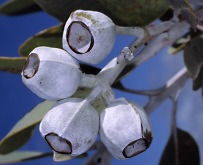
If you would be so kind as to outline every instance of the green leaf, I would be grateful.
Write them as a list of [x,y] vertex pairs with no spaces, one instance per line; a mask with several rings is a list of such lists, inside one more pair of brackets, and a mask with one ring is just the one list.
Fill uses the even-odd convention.
[[184,51],[184,61],[187,68],[189,74],[192,78],[194,82],[193,87],[194,90],[196,90],[203,86],[202,77],[203,72],[201,72],[201,70],[203,67],[203,45],[203,39],[201,38],[196,38],[192,40],[191,41],[185,48]]
[[126,25],[135,26],[143,26],[148,24],[156,19],[165,13],[169,7],[168,6],[167,2],[164,0],[149,0],[151,1],[145,0],[119,0],[119,4],[117,0],[99,0],[99,1],[105,8],[113,13],[113,15],[123,21]]
[[36,125],[37,124],[30,126],[25,129],[22,130],[17,132],[17,133],[13,131],[14,132],[9,134],[11,135],[7,135],[0,143],[0,154],[6,154],[11,152],[14,151],[20,147],[28,141],[32,135],[34,129]]
[[39,46],[47,46],[51,47],[62,48],[62,42],[63,26],[65,25],[61,24],[56,26],[55,26],[48,29],[42,31],[32,37],[28,39],[20,46],[19,51],[20,55],[23,56],[28,56],[31,51],[35,48]]
[[39,104],[22,118],[22,119],[17,122],[17,123],[6,136],[0,142],[0,154],[7,154],[13,151],[14,151],[23,145],[28,141],[31,136],[34,129],[37,124],[41,121],[44,116],[54,104],[57,101],[45,101]]
[[32,0],[9,0],[7,1],[0,6],[0,14],[11,15],[17,15],[30,13],[34,12],[39,11],[42,9]]
[[[200,164],[200,160],[199,151],[198,147],[195,141],[191,135],[185,131],[182,130],[178,128],[177,130],[178,142],[178,155],[179,163],[177,164],[183,165],[190,164],[194,165],[198,165]],[[173,135],[171,135],[163,153],[160,161],[159,165],[172,165],[176,164],[176,160],[177,158],[175,155],[175,145]]]
[[[25,65],[26,57],[4,57],[0,57],[0,71],[5,71],[13,73],[21,73],[24,66]],[[101,69],[98,68],[94,66],[89,65],[82,63],[80,66],[81,70],[87,74],[92,74],[96,75]],[[36,47],[34,46],[35,45],[31,46],[31,43],[27,44],[29,45],[25,45],[21,47],[20,51],[25,53],[22,54],[21,52],[21,54],[22,56],[26,56]],[[36,43],[33,42],[33,44],[36,44]],[[33,48],[31,48],[32,46]],[[26,53],[24,52],[28,52]]]
[[48,0],[34,0],[42,9],[52,16],[65,23],[67,20],[70,14],[75,10],[80,9],[89,10],[93,10],[101,12],[109,16],[114,22],[114,23],[118,25],[139,26],[145,25],[153,21],[157,18],[159,17],[167,11],[168,7],[168,5],[166,1],[160,0],[149,0],[151,1],[143,0],[119,0],[119,4],[117,0],[88,0],[84,1],[78,0],[59,0],[61,1],[52,0],[46,1]]
[[121,20],[117,18],[109,11],[104,8],[98,1],[99,0],[87,0],[83,2],[80,1],[82,0],[62,0],[58,1],[52,0],[46,1],[48,0],[34,0],[42,9],[50,15],[65,23],[69,17],[71,13],[72,12],[79,9],[99,11],[104,13],[111,17],[115,22],[116,23],[124,24]]
[[24,161],[29,160],[40,158],[48,156],[52,156],[54,154],[50,153],[43,153],[39,152],[27,151],[16,151],[9,154],[5,155],[0,155],[0,164],[5,164],[3,165],[7,164],[16,163]]
[[26,58],[22,57],[0,57],[0,71],[5,71],[13,73],[21,73],[24,65],[25,63]]
[[[0,155],[0,164],[4,165],[6,164],[17,163],[27,161],[33,160],[34,159],[38,159],[51,156],[51,157],[53,156],[53,152],[46,153],[31,151],[15,151],[6,155]],[[54,155],[54,160],[57,161],[61,161],[70,160],[72,157],[64,155],[65,154],[59,154],[59,153],[56,155]],[[88,156],[87,153],[84,153],[76,157],[74,157],[78,159],[85,158]]]

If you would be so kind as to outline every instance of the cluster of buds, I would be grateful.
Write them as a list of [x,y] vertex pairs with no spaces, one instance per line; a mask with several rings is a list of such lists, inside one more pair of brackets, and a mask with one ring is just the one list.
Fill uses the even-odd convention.
[[[91,64],[96,64],[102,61],[109,53],[113,47],[116,34],[116,27],[110,18],[103,14],[98,12],[78,10],[71,14],[64,28],[62,41],[64,50],[56,48],[52,48],[43,46],[35,48],[28,56],[25,66],[22,72],[22,81],[30,90],[43,99],[54,100],[58,101],[44,117],[40,124],[40,132],[53,151],[57,162],[57,155],[61,154],[74,157],[86,152],[95,142],[99,133],[101,140],[109,151],[115,158],[122,159],[130,158],[146,150],[150,145],[152,138],[151,128],[147,116],[142,108],[138,105],[128,101],[123,98],[116,99],[113,94],[110,86],[125,66],[127,60],[132,59],[132,54],[128,48],[124,48],[121,54],[104,67],[98,75],[91,78],[87,75],[81,72],[79,62],[75,59]],[[80,86],[92,88],[92,92],[84,99],[72,97]],[[92,105],[98,96],[102,96],[107,104],[100,114]]]

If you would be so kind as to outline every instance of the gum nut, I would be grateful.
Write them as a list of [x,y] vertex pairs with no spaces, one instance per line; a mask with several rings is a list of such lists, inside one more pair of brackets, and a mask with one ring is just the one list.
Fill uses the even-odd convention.
[[63,100],[62,100],[55,104],[51,110],[47,113],[41,122],[39,128],[42,135],[45,139],[54,152],[56,152],[60,154],[64,154],[69,155],[73,157],[77,156],[85,152],[92,146],[95,141],[98,134],[99,128],[99,119],[98,114],[94,108],[90,105],[88,101],[84,100],[84,101],[78,98],[68,98]]
[[100,62],[109,54],[113,47],[115,41],[116,33],[116,29],[115,25],[110,18],[105,15],[102,13],[94,11],[77,10],[73,12],[72,12],[70,16],[65,25],[63,33],[63,48],[78,60],[91,64],[97,64]]
[[123,98],[119,98],[114,100],[107,108],[103,110],[100,116],[100,136],[102,141],[113,156],[118,159],[123,159],[130,158],[146,150],[149,146],[152,140],[152,136],[151,127],[147,116],[142,108],[136,104],[131,103]]
[[61,49],[55,48],[46,47],[38,47],[33,50],[28,56],[26,63],[22,72],[22,80],[25,85],[33,92],[40,97],[44,99],[53,100],[57,100],[69,97],[73,95],[77,90],[81,80],[82,74],[81,70],[79,69],[79,65],[77,61],[65,51]]

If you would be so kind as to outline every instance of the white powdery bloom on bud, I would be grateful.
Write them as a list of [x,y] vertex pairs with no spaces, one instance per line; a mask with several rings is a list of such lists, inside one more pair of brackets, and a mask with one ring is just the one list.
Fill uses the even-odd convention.
[[53,100],[57,100],[66,98],[72,96],[77,90],[81,80],[82,74],[81,70],[79,69],[79,65],[77,61],[70,55],[65,51],[61,49],[56,48],[52,48],[43,46],[44,47],[38,47],[33,50],[28,56],[25,66],[22,72],[22,80],[25,85],[33,92],[40,97],[44,99]]
[[55,104],[52,108],[45,116],[41,122],[39,128],[42,135],[53,150],[56,156],[56,153],[69,155],[73,157],[77,156],[85,152],[92,146],[95,141],[98,134],[99,128],[99,118],[98,114],[94,108],[90,105],[88,101],[77,98],[68,98],[63,100],[62,100]]
[[118,159],[123,159],[130,158],[146,150],[150,145],[152,140],[152,136],[151,127],[147,116],[142,108],[136,104],[129,102],[125,98],[114,99],[107,108],[103,110],[100,116],[100,136],[102,141],[113,156]]
[[77,59],[84,62],[92,64],[97,64],[103,60],[109,53],[112,49],[115,41],[116,33],[116,27],[112,20],[108,17],[102,13],[96,11],[77,10],[73,12],[72,12],[70,16],[65,25],[63,35],[63,48],[67,51],[73,56]]

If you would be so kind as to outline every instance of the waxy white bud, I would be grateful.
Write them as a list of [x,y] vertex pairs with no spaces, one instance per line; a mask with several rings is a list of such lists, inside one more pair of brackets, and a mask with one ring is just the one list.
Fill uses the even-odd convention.
[[99,128],[99,119],[98,114],[94,108],[90,105],[88,101],[77,98],[68,98],[63,100],[62,100],[55,104],[51,110],[47,113],[43,119],[40,124],[40,131],[42,135],[55,153],[71,155],[69,156],[73,157],[77,156],[85,152],[92,146],[95,141],[98,134]]
[[131,103],[123,98],[113,100],[107,108],[103,110],[100,116],[100,136],[102,141],[105,145],[109,151],[115,158],[120,159],[130,158],[146,150],[149,146],[152,140],[152,134],[150,124],[146,114],[142,108],[136,104]]
[[79,65],[77,61],[65,51],[61,49],[55,48],[46,47],[38,47],[33,50],[28,56],[25,66],[22,72],[22,80],[25,85],[33,92],[40,97],[44,99],[53,100],[57,100],[69,97],[73,95],[77,90],[81,80],[82,74],[81,70],[79,69]]
[[108,17],[102,13],[94,11],[77,10],[73,12],[72,12],[70,16],[65,25],[63,35],[63,48],[73,56],[77,59],[84,62],[92,64],[96,64],[100,62],[109,54],[113,47],[115,41],[116,33],[116,29],[115,25],[109,17]]

